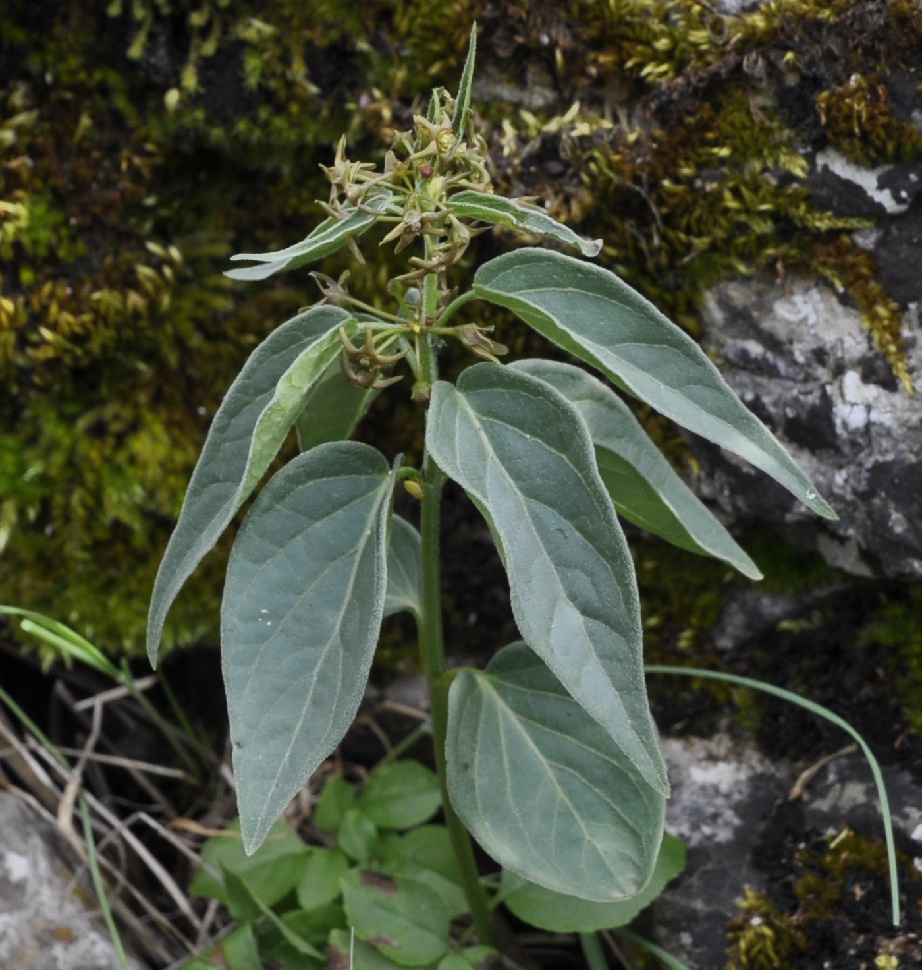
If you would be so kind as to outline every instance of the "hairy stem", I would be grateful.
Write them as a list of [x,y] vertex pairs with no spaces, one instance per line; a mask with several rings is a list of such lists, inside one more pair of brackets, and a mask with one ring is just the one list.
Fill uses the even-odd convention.
[[448,691],[447,679],[443,675],[445,671],[442,626],[439,548],[440,495],[445,476],[427,454],[424,463],[421,508],[422,611],[419,621],[421,659],[427,679],[430,701],[431,725],[436,766],[441,791],[443,811],[464,892],[472,915],[475,930],[482,945],[494,946],[492,922],[488,900],[479,880],[471,842],[466,829],[452,807],[447,791],[445,747],[447,733]]

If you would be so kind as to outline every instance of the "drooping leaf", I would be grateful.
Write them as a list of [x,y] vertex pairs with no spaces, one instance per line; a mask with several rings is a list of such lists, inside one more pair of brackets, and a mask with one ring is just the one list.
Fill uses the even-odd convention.
[[501,892],[504,902],[513,914],[530,924],[552,932],[591,932],[623,926],[633,921],[639,913],[657,898],[669,882],[681,873],[685,866],[686,853],[684,841],[665,833],[657,858],[652,877],[640,893],[626,900],[597,903],[554,892],[529,882],[511,871],[503,870]]
[[279,419],[285,407],[291,407],[296,393],[290,379],[296,373],[303,382],[301,393],[306,397],[319,375],[316,371],[329,347],[329,336],[340,326],[346,326],[352,318],[341,308],[322,306],[304,312],[273,331],[252,354],[230,388],[214,418],[188,487],[179,519],[167,547],[154,584],[148,618],[147,649],[152,664],[156,665],[162,631],[168,610],[185,581],[221,535],[275,455],[289,428]]
[[455,106],[452,119],[452,132],[457,139],[462,139],[466,129],[470,106],[476,51],[477,32],[475,23],[471,29],[468,51],[455,101]]
[[359,939],[370,944],[391,960],[403,966],[424,966],[437,960],[447,952],[449,942],[449,916],[441,902],[426,885],[406,876],[395,876],[365,869],[347,872],[342,879],[344,907],[349,921]]
[[473,290],[478,297],[510,309],[543,336],[602,371],[614,383],[684,427],[733,452],[773,477],[809,508],[826,519],[837,517],[773,435],[739,400],[695,342],[671,322],[650,303],[609,270],[548,250],[520,249],[487,262],[476,272]]
[[587,240],[550,216],[541,208],[504,197],[473,190],[463,190],[449,197],[446,207],[456,215],[475,219],[492,224],[507,226],[548,238],[560,243],[577,248],[584,256],[591,257],[597,256],[601,249],[601,240]]
[[579,368],[561,362],[533,359],[516,362],[511,366],[549,383],[564,395],[583,417],[596,450],[596,458],[600,473],[618,512],[634,524],[687,550],[721,559],[753,580],[762,579],[760,571],[723,526],[685,484],[647,435],[628,407],[614,393],[595,378]]
[[604,727],[649,783],[664,793],[669,789],[644,687],[638,598],[633,566],[613,508],[596,469],[594,455],[584,422],[561,394],[544,382],[496,364],[486,363],[466,368],[455,387],[443,381],[434,385],[427,424],[426,447],[438,465],[467,491],[484,514],[495,537],[509,577],[513,614],[525,641],[544,660],[577,702]]
[[244,521],[230,556],[222,606],[222,665],[228,702],[234,767],[238,783],[238,802],[245,848],[251,853],[303,783],[338,743],[354,718],[364,689],[381,622],[386,583],[386,535],[394,477],[382,456],[369,446],[349,441],[321,445],[297,457],[268,482]]
[[386,829],[405,830],[428,821],[439,809],[441,802],[441,795],[437,776],[422,764],[412,759],[385,763],[374,767],[358,798],[358,806],[379,828]]
[[258,265],[226,271],[225,275],[232,279],[243,281],[258,281],[282,271],[296,268],[329,255],[344,246],[349,239],[360,236],[372,226],[380,214],[388,208],[393,198],[393,193],[380,187],[369,191],[360,208],[347,204],[343,206],[342,218],[329,217],[322,222],[302,241],[284,249],[272,252],[236,254],[230,258],[234,261],[243,260],[254,261]]
[[448,792],[458,815],[487,852],[508,869],[554,892],[601,902],[630,898],[640,892],[650,879],[662,835],[665,799],[646,780],[605,729],[582,709],[534,652],[521,642],[500,650],[484,671],[462,670],[452,682],[449,695],[449,722],[446,746]]
[[420,536],[416,529],[402,517],[394,515],[391,522],[391,532],[388,556],[388,566],[387,589],[383,615],[388,616],[401,611],[408,611],[417,616],[421,613]]

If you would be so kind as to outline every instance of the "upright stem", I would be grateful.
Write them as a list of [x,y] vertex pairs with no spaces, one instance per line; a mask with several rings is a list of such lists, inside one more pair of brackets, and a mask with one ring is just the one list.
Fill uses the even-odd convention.
[[430,701],[431,723],[437,773],[441,791],[443,810],[462,884],[480,944],[494,946],[492,921],[488,900],[479,880],[471,842],[466,829],[452,807],[447,791],[445,750],[448,713],[448,688],[446,684],[442,627],[439,545],[440,497],[445,476],[428,455],[424,459],[421,507],[421,542],[422,610],[419,622],[421,658],[427,680]]

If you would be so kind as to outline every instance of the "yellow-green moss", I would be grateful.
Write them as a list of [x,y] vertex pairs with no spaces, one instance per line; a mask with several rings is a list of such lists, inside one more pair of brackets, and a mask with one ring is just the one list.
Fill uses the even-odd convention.
[[[46,610],[118,646],[138,643],[152,570],[168,533],[211,414],[243,358],[269,328],[315,297],[309,282],[294,278],[261,287],[233,287],[219,274],[230,248],[270,249],[304,236],[317,216],[311,201],[323,193],[318,163],[328,161],[337,134],[347,131],[356,156],[380,152],[392,127],[402,127],[434,76],[450,85],[460,66],[471,20],[481,23],[480,65],[501,91],[545,86],[548,106],[528,112],[499,100],[479,105],[491,124],[498,190],[540,195],[554,212],[606,241],[605,260],[693,332],[702,291],[727,273],[818,271],[843,287],[864,313],[886,357],[900,377],[899,306],[880,288],[873,263],[846,235],[852,224],[813,207],[803,185],[804,149],[785,112],[798,78],[810,71],[815,97],[805,136],[846,147],[855,129],[869,134],[868,164],[903,156],[899,123],[875,81],[917,56],[922,16],[910,0],[881,5],[859,0],[774,0],[735,17],[693,0],[515,0],[375,0],[348,6],[334,0],[271,0],[256,12],[246,0],[115,0],[47,5],[11,0],[0,9],[0,267],[0,437],[10,445],[0,464],[0,545],[5,546],[0,598]],[[203,575],[199,611],[180,612],[172,634],[183,642],[214,626],[217,581]],[[376,300],[389,267],[366,247],[371,264],[356,277],[367,298]],[[824,44],[836,33],[865,38],[837,61]],[[689,644],[717,607],[688,605]],[[564,168],[542,165],[546,151]]]

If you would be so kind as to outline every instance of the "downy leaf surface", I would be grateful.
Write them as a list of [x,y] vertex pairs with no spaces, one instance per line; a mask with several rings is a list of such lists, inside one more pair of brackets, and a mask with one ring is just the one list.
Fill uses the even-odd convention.
[[509,366],[545,381],[560,391],[577,410],[585,422],[595,449],[599,471],[618,513],[636,525],[684,549],[723,560],[754,581],[762,578],[760,571],[723,526],[685,484],[646,433],[628,408],[616,394],[591,375],[577,367],[561,362],[533,359],[519,361]]
[[148,617],[147,648],[151,663],[156,665],[162,631],[169,608],[188,577],[216,542],[271,463],[296,417],[329,363],[338,327],[355,325],[346,310],[322,305],[302,313],[273,331],[254,351],[231,386],[215,416],[191,478],[176,527],[168,543],[155,580]]
[[324,442],[348,439],[376,397],[379,391],[359,388],[344,378],[339,360],[335,359],[312,390],[295,422],[300,451],[306,451]]
[[650,303],[609,270],[548,250],[520,249],[487,262],[476,272],[473,289],[477,297],[508,308],[543,336],[598,369],[613,382],[680,425],[725,448],[766,472],[817,514],[830,519],[837,517],[775,437],[742,403],[694,341],[671,322]]
[[302,241],[279,251],[260,253],[244,253],[231,256],[231,261],[250,260],[258,265],[225,271],[225,276],[240,281],[258,281],[285,270],[290,270],[325,257],[342,248],[349,239],[360,236],[374,224],[380,214],[387,209],[393,198],[393,193],[383,188],[369,190],[364,200],[362,210],[348,204],[343,206],[342,218],[329,217],[322,222]]
[[446,207],[456,215],[476,219],[484,222],[510,227],[541,236],[578,249],[585,256],[594,258],[601,250],[601,240],[588,240],[578,235],[565,225],[557,221],[540,208],[500,196],[473,190],[463,190],[448,198]]
[[515,643],[498,653],[483,672],[467,669],[456,675],[449,692],[449,723],[446,744],[448,790],[457,813],[484,849],[506,868],[551,891],[603,903],[633,897],[642,890],[651,877],[662,836],[665,798],[652,788],[610,735],[576,703],[539,657],[523,643]]
[[638,597],[633,567],[614,509],[596,470],[593,449],[581,417],[561,394],[544,382],[491,362],[464,369],[456,387],[440,380],[433,387],[425,444],[434,461],[471,496],[491,527],[509,577],[512,608],[520,632],[577,702],[604,727],[649,783],[665,795],[668,785],[644,686]]
[[421,576],[420,572],[421,550],[419,532],[408,522],[396,514],[392,517],[388,561],[387,588],[383,615],[388,616],[399,612],[408,611],[419,617],[421,611]]
[[238,803],[244,847],[252,853],[297,790],[339,742],[355,716],[365,686],[382,617],[386,583],[386,536],[394,478],[381,454],[366,445],[350,442],[327,443],[295,458],[267,483],[244,521],[229,560],[221,616],[222,666],[228,703],[234,768],[238,782]]
[[639,913],[662,893],[666,885],[684,870],[686,858],[686,848],[682,840],[665,833],[657,858],[652,877],[640,893],[626,900],[604,903],[596,903],[554,892],[529,882],[509,870],[502,872],[501,893],[504,903],[512,913],[529,924],[551,932],[584,933],[624,926],[634,920]]

